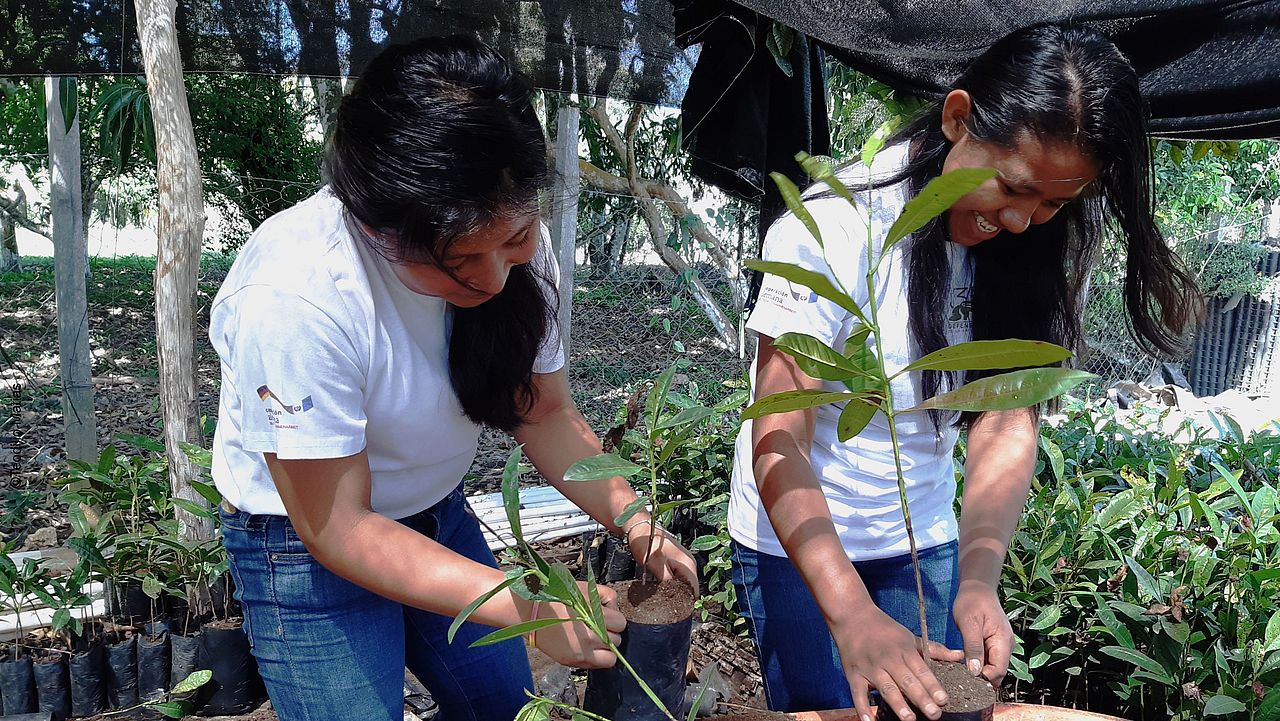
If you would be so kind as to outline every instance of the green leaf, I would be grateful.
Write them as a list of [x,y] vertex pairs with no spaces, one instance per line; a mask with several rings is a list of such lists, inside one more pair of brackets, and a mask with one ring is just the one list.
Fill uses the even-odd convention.
[[185,442],[179,442],[179,447],[191,462],[197,466],[206,469],[210,469],[212,465],[212,452],[208,449],[196,444]]
[[145,595],[152,599],[159,599],[163,589],[161,584],[158,579],[151,575],[147,575],[143,578],[142,585],[142,589]]
[[605,453],[582,459],[574,463],[565,471],[564,480],[576,482],[593,481],[620,476],[627,478],[639,473],[643,468],[615,454]]
[[53,630],[58,631],[68,627],[72,624],[73,618],[69,609],[65,608],[60,608],[54,611],[51,621]]
[[1099,528],[1105,531],[1110,531],[1123,522],[1130,518],[1137,500],[1134,489],[1127,489],[1116,494],[1102,511],[1096,517],[1096,521]]
[[1130,571],[1134,576],[1140,589],[1154,600],[1159,601],[1163,599],[1163,595],[1157,582],[1153,576],[1135,559],[1129,556],[1124,556],[1124,560]]
[[840,414],[837,427],[839,442],[845,442],[861,433],[866,426],[874,416],[880,406],[865,399],[850,400]]
[[1062,613],[1062,608],[1058,605],[1053,605],[1043,609],[1029,627],[1030,630],[1039,631],[1053,627],[1060,620]]
[[657,430],[663,430],[689,424],[698,423],[716,414],[713,410],[702,406],[694,406],[696,407],[686,408],[674,416],[662,422],[657,426]]
[[689,546],[689,550],[697,552],[702,551],[706,551],[722,546],[724,541],[718,536],[708,535],[695,538]]
[[176,497],[171,499],[174,505],[200,518],[213,519],[216,515],[207,507],[190,500]]
[[980,379],[949,392],[931,398],[908,410],[915,411],[933,409],[964,411],[980,411],[1007,410],[1030,407],[1058,396],[1085,381],[1096,376],[1091,373],[1067,368],[1037,368],[1016,371]]
[[859,375],[865,375],[866,371],[850,358],[841,354],[816,337],[804,333],[788,332],[776,337],[771,345],[787,353],[807,375],[815,379],[835,381],[843,381]]
[[1072,354],[1060,346],[1048,342],[1011,339],[1009,340],[971,341],[943,348],[914,361],[899,372],[931,370],[946,371],[1007,369],[1049,365],[1070,358]]
[[819,227],[809,211],[804,205],[799,189],[787,176],[775,171],[770,174],[789,210],[804,224],[820,247],[822,247],[823,243]]
[[839,180],[831,166],[826,162],[801,151],[795,157],[807,174],[813,179],[825,183],[834,194],[848,202],[853,202],[853,198],[848,188]]
[[215,507],[221,503],[222,497],[220,493],[214,486],[199,481],[191,480],[190,484],[193,490]]
[[745,264],[748,268],[777,276],[805,287],[848,311],[865,324],[869,324],[863,311],[852,298],[840,291],[825,275],[794,264],[759,260],[748,260]]
[[457,631],[466,620],[474,613],[477,608],[505,589],[526,578],[528,574],[522,573],[508,578],[501,583],[475,599],[456,616],[450,626],[447,633],[447,642],[452,643]]
[[1103,653],[1141,668],[1156,676],[1169,685],[1174,685],[1173,680],[1161,665],[1153,659],[1140,651],[1119,646],[1107,646],[1100,649]]
[[1045,452],[1049,459],[1051,469],[1056,480],[1060,481],[1064,480],[1065,472],[1065,459],[1062,450],[1054,441],[1042,436],[1039,440],[1039,445]]
[[187,714],[187,704],[181,701],[169,701],[165,702],[145,703],[146,708],[154,710],[164,716],[170,718],[180,719]]
[[212,671],[205,669],[195,671],[189,675],[183,680],[173,687],[171,694],[178,695],[191,692],[201,687],[212,679]]
[[1280,610],[1276,610],[1270,618],[1265,628],[1263,653],[1268,653],[1274,650],[1280,649]]
[[519,487],[519,465],[522,454],[522,446],[517,445],[510,453],[504,467],[501,484],[501,490],[504,508],[512,533],[519,545],[524,545],[523,536],[519,513],[520,508]]
[[510,639],[519,637],[525,634],[545,628],[568,622],[572,619],[556,618],[548,618],[523,622],[497,630],[484,636],[470,644],[471,648],[496,644]]
[[1280,687],[1276,687],[1269,691],[1259,706],[1255,717],[1255,721],[1280,721]]
[[1219,694],[1211,697],[1206,701],[1202,714],[1206,716],[1224,715],[1242,712],[1247,710],[1247,706],[1237,699],[1224,695]]
[[614,519],[615,525],[621,527],[638,512],[643,509],[648,505],[649,501],[647,497],[640,496],[626,506],[620,514]]
[[931,180],[916,197],[907,202],[901,214],[891,227],[882,248],[885,253],[900,241],[949,209],[955,202],[995,176],[996,170],[989,168],[961,168],[944,174]]
[[61,76],[59,80],[59,102],[65,126],[64,133],[70,133],[73,125],[76,121],[78,112],[78,85],[76,76]]
[[863,393],[826,391],[815,389],[779,392],[758,400],[746,408],[742,414],[742,420],[749,420],[771,414],[804,410],[825,404],[860,399],[864,397]]
[[891,119],[880,125],[868,138],[861,149],[860,158],[863,165],[867,170],[869,175],[875,157],[884,146],[897,121]]
[[660,415],[666,404],[667,397],[677,366],[672,365],[658,375],[651,390],[646,399],[646,418],[649,426],[652,430],[657,427]]
[[154,438],[144,435],[124,433],[120,433],[115,436],[121,441],[139,448],[161,454],[165,454],[165,448],[162,442]]
[[779,23],[775,23],[766,38],[766,47],[773,56],[778,67],[788,78],[793,77],[794,70],[788,56],[794,41],[791,29]]
[[1104,626],[1110,631],[1112,636],[1125,647],[1132,649],[1136,648],[1130,631],[1116,616],[1099,594],[1095,592],[1093,596],[1097,605],[1097,613]]

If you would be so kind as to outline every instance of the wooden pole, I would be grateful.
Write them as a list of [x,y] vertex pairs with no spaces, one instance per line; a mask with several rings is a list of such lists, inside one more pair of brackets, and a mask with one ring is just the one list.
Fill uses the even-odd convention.
[[[190,484],[200,473],[183,448],[184,444],[202,444],[202,433],[198,418],[194,353],[194,303],[204,224],[204,208],[199,161],[184,82],[175,26],[176,0],[137,0],[135,6],[155,135],[159,205],[157,228],[158,244],[155,277],[155,295],[161,407],[172,494],[201,505],[208,505]],[[178,508],[177,515],[184,537],[193,541],[213,538],[213,522]]]
[[[65,440],[67,458],[88,462],[97,459],[97,442],[87,310],[87,247],[81,204],[81,157],[79,116],[75,111],[75,78],[45,77],[50,183],[51,229],[55,260],[55,289]],[[63,111],[64,92],[71,116],[69,123]]]
[[566,366],[569,360],[571,325],[571,311],[573,299],[578,200],[581,187],[578,151],[579,125],[579,108],[563,104],[558,110],[556,124],[555,164],[556,180],[551,212],[551,234],[560,271],[558,320],[565,351]]

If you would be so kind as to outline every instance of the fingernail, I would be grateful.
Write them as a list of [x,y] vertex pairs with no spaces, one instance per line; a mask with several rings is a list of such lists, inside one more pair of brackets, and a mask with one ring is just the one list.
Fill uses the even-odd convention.
[[941,710],[938,706],[932,703],[926,705],[924,710],[927,715],[932,718],[938,716],[940,716]]
[[862,714],[861,717],[861,721],[872,721],[871,715],[867,714]]
[[941,690],[939,690],[933,693],[933,697],[937,703],[941,704],[945,704],[948,700],[948,696],[946,692]]
[[982,667],[981,661],[977,659],[971,659],[968,663],[968,668],[971,673],[975,676],[980,675]]

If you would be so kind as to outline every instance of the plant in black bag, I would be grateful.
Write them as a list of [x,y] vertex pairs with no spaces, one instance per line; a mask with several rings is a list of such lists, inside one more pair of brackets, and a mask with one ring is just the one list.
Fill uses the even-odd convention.
[[16,550],[16,539],[0,547],[0,597],[6,609],[14,613],[16,637],[7,645],[5,657],[0,662],[0,695],[3,699],[3,713],[7,715],[36,712],[37,703],[34,680],[33,659],[29,653],[24,653],[24,644],[27,640],[25,631],[22,625],[22,613],[24,609],[30,608],[38,588],[42,594],[50,576],[49,572],[37,559],[25,558],[20,566],[7,555]]
[[[679,510],[689,511],[700,501],[707,474],[701,473],[696,459],[705,459],[705,427],[745,401],[744,393],[733,394],[712,408],[699,403],[696,382],[685,380],[685,393],[673,390],[679,371],[690,367],[688,361],[680,361],[659,374],[645,400],[643,415],[629,401],[626,422],[610,436],[621,435],[616,453],[604,453],[578,461],[565,472],[565,481],[595,481],[619,476],[642,479],[641,495],[613,521],[624,530],[624,543],[639,528],[647,531],[647,548],[653,548],[662,525],[671,526]],[[645,558],[637,559],[643,571],[640,580],[614,584],[621,608],[628,621],[620,647],[649,688],[640,688],[633,677],[616,668],[589,671],[585,708],[619,721],[643,721],[670,718],[670,714],[655,706],[649,697],[649,689],[663,700],[662,708],[679,708],[684,696],[684,680],[691,639],[693,611],[697,600],[686,584],[675,579],[657,583],[649,579]],[[641,510],[649,511],[649,519],[632,521]]]
[[[505,581],[476,599],[458,614],[449,630],[448,639],[452,642],[457,630],[477,608],[507,588],[520,597],[530,601],[560,603],[568,609],[571,618],[535,619],[499,629],[473,642],[472,647],[493,644],[566,622],[580,622],[610,650],[654,708],[661,709],[662,719],[676,720],[662,700],[637,672],[619,647],[610,641],[603,615],[603,609],[593,571],[588,567],[585,594],[564,562],[547,562],[524,538],[520,522],[519,487],[521,448],[517,446],[508,457],[502,477],[502,495],[504,507],[515,543],[509,555],[514,566],[507,571]],[[533,696],[516,717],[516,721],[548,721],[555,710],[568,712],[573,718],[608,721],[605,717],[550,698]]]

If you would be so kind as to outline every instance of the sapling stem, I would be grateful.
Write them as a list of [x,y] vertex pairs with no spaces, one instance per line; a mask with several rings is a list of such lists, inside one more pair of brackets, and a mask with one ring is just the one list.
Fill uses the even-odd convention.
[[[928,658],[929,637],[924,593],[917,548],[910,511],[901,457],[900,444],[896,427],[896,414],[891,378],[887,370],[878,313],[879,309],[876,297],[875,281],[880,259],[875,258],[872,240],[872,217],[869,211],[867,217],[867,246],[868,266],[866,281],[870,319],[876,347],[875,357],[883,385],[884,401],[882,409],[888,423],[895,467],[896,480],[901,508],[903,513],[905,531],[908,539],[914,579],[916,584],[922,656]],[[873,189],[870,162],[867,161],[867,189],[869,198]]]

